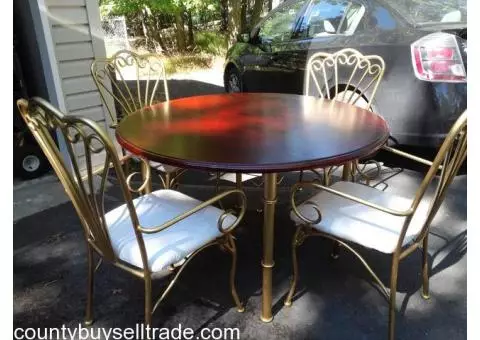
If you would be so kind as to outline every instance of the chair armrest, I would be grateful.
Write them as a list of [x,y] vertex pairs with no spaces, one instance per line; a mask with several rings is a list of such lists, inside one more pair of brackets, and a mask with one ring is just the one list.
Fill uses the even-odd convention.
[[297,191],[301,188],[308,187],[308,186],[324,190],[328,192],[349,200],[362,204],[374,209],[379,210],[386,213],[397,216],[408,216],[414,213],[412,207],[407,210],[402,211],[389,208],[381,206],[377,204],[369,202],[361,198],[335,190],[330,187],[324,186],[316,182],[300,182],[295,184],[292,188],[291,199],[292,208],[295,213],[299,218],[307,223],[311,224],[315,224],[320,222],[321,218],[320,209],[314,202],[310,201],[306,201],[305,204],[311,204],[320,216],[316,220],[312,220],[302,215],[298,209],[297,205],[295,201],[295,195]]
[[[433,162],[414,155],[408,153],[400,150],[395,149],[391,147],[385,145],[381,148],[383,149],[390,152],[398,155],[403,157],[417,162],[425,165],[430,166],[434,163]],[[442,166],[440,166],[439,169],[442,169]]]
[[245,193],[241,190],[237,189],[233,189],[219,194],[212,198],[198,205],[192,209],[166,222],[159,226],[152,228],[144,228],[141,226],[137,226],[137,229],[141,232],[147,234],[151,234],[156,233],[162,231],[183,220],[203,209],[204,209],[216,202],[230,195],[234,194],[239,195],[241,199],[241,203],[240,212],[238,216],[233,224],[227,228],[223,228],[223,222],[228,215],[232,212],[231,210],[225,211],[219,218],[217,224],[218,229],[222,234],[226,234],[231,232],[240,222],[242,220],[246,210],[246,197]]

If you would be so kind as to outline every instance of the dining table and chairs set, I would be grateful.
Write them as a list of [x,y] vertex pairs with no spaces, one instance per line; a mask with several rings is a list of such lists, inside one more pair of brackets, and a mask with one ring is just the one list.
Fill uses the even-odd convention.
[[[422,298],[429,299],[428,239],[430,226],[446,195],[447,190],[466,158],[467,146],[467,113],[462,113],[451,128],[432,162],[389,146],[390,129],[381,114],[372,111],[372,102],[387,67],[381,57],[364,55],[353,49],[348,48],[332,54],[316,53],[310,57],[305,68],[305,95],[269,93],[252,93],[216,94],[170,99],[162,55],[153,54],[140,55],[129,51],[119,51],[110,58],[93,61],[91,72],[112,121],[109,131],[89,119],[63,113],[41,98],[21,99],[18,103],[21,114],[45,153],[79,216],[88,250],[86,325],[93,323],[93,293],[95,272],[102,262],[107,262],[143,280],[145,288],[145,324],[152,325],[152,316],[190,261],[205,248],[217,246],[232,258],[229,274],[230,291],[237,310],[242,313],[245,309],[236,289],[237,248],[234,235],[237,228],[249,228],[244,219],[249,198],[243,187],[243,181],[261,177],[263,188],[262,260],[262,293],[260,319],[265,322],[272,322],[272,296],[275,236],[275,228],[296,228],[291,243],[292,279],[284,303],[288,307],[295,301],[296,286],[300,277],[297,250],[308,237],[317,236],[332,240],[332,256],[337,256],[339,247],[351,251],[365,267],[389,304],[388,339],[394,339],[397,283],[399,263],[417,249],[422,251]],[[380,149],[425,165],[428,169],[416,192],[408,198],[370,186],[370,180],[382,173],[383,164],[371,160]],[[216,174],[217,186],[220,178],[235,178],[234,184],[204,202],[181,192],[182,173],[191,169]],[[289,205],[291,225],[279,225],[275,217],[280,177],[289,171],[298,174],[298,181],[291,187]],[[358,250],[361,246],[391,257],[390,282],[384,283]],[[114,181],[120,188],[122,204],[106,212],[104,201],[107,188]],[[168,280],[164,291],[154,300],[152,289],[152,280]],[[298,192],[305,188],[313,189],[313,196],[298,202]],[[63,138],[68,157],[60,151],[52,131]],[[233,208],[226,210],[220,202],[228,197],[237,202]],[[153,190],[152,176],[158,176],[163,188]],[[128,69],[136,80],[126,81],[123,69]],[[83,151],[84,161],[78,162],[78,148]],[[365,166],[373,164],[376,169],[374,176]],[[95,166],[93,159],[102,158],[102,167]],[[313,175],[313,180],[305,180],[306,171]]]

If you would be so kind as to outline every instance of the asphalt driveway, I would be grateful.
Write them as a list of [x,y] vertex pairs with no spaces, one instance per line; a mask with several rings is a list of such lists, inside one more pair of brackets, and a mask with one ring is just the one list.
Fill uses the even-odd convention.
[[[277,205],[274,278],[274,321],[267,325],[260,321],[262,215],[257,211],[261,206],[262,189],[253,183],[245,185],[249,208],[243,223],[236,230],[238,256],[237,287],[241,298],[246,304],[246,312],[240,315],[233,307],[228,286],[229,259],[217,249],[206,250],[191,262],[175,287],[153,317],[153,327],[177,327],[179,323],[198,331],[205,327],[238,327],[241,339],[385,339],[387,334],[388,304],[376,288],[368,274],[354,256],[342,250],[339,260],[332,261],[329,256],[331,245],[328,241],[312,238],[299,249],[300,279],[295,300],[291,308],[283,307],[283,300],[288,288],[291,271],[290,244],[294,229],[289,217],[289,186],[299,177],[291,173],[282,184]],[[14,327],[75,327],[83,321],[86,295],[86,249],[78,217],[55,176],[49,175],[40,179],[26,182],[14,180],[14,307]],[[444,203],[433,223],[430,234],[429,259],[431,266],[431,300],[425,301],[420,297],[421,281],[421,253],[417,250],[400,265],[397,301],[397,339],[466,339],[467,261],[467,174],[456,177],[450,188]],[[105,263],[96,274],[95,291],[95,327],[132,327],[143,321],[143,282]],[[203,73],[191,77],[169,80],[171,98],[223,92],[220,76]],[[378,189],[412,196],[422,177],[421,169],[406,163],[401,165],[410,168],[389,179]],[[209,173],[189,171],[182,179],[179,190],[199,199],[205,199],[215,194]],[[362,252],[386,284],[389,279],[389,257],[363,248]],[[118,191],[112,186],[108,192],[106,204],[110,209],[120,204]],[[154,282],[159,292],[163,282]],[[312,192],[306,191],[301,194],[308,197]]]
[[[229,259],[216,249],[209,249],[193,260],[169,296],[153,317],[153,327],[176,327],[180,323],[197,331],[204,327],[239,327],[242,339],[385,339],[387,332],[388,304],[378,292],[368,274],[354,256],[344,251],[336,262],[329,258],[330,242],[319,239],[309,239],[300,250],[300,280],[296,298],[291,308],[283,307],[283,299],[286,294],[291,273],[290,243],[294,228],[288,217],[288,187],[297,177],[291,174],[283,184],[277,205],[274,283],[274,321],[267,325],[259,321],[261,284],[261,235],[262,215],[256,211],[261,205],[261,189],[252,184],[246,187],[249,209],[243,224],[236,230],[239,258],[237,278],[239,294],[246,305],[246,313],[237,313],[230,298],[228,286]],[[75,327],[83,320],[86,291],[86,265],[85,246],[79,222],[70,202],[50,204],[37,212],[18,219],[14,224],[14,327]],[[444,203],[431,228],[429,255],[432,271],[430,301],[425,301],[420,297],[421,281],[421,253],[417,251],[401,264],[397,300],[397,339],[466,339],[466,243],[467,238],[466,205],[467,175],[459,175],[454,181]],[[143,282],[105,263],[97,273],[95,287],[95,324],[91,327],[132,327],[143,321]],[[213,195],[213,187],[207,173],[190,171],[182,181],[181,191],[202,199]],[[411,195],[423,175],[417,172],[406,170],[388,181],[379,189]],[[361,251],[378,271],[382,280],[389,283],[389,257],[367,250]],[[117,193],[113,187],[108,194],[107,206],[112,207],[119,204]],[[17,209],[33,201],[17,204]],[[162,282],[156,282],[154,287],[161,287]],[[49,190],[56,190],[52,183]]]

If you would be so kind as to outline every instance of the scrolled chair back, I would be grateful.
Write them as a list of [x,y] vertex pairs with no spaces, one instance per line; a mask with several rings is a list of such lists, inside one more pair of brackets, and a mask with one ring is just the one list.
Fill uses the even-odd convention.
[[[120,110],[121,117],[132,113],[156,102],[165,101],[169,101],[169,95],[167,83],[165,66],[162,56],[154,53],[144,54],[141,55],[127,50],[120,50],[109,58],[94,60],[91,66],[91,74],[98,89],[102,99],[107,108],[114,125],[117,123],[112,105],[116,103],[116,107]],[[113,102],[108,99],[113,98]]]
[[[107,181],[110,175],[114,176],[119,182],[123,198],[129,211],[133,226],[139,226],[139,220],[133,204],[131,191],[140,192],[149,178],[149,173],[143,183],[136,189],[129,184],[135,172],[126,178],[116,148],[106,132],[94,122],[86,118],[65,115],[43,99],[35,97],[28,101],[23,98],[17,101],[20,113],[52,166],[72,202],[81,221],[86,240],[97,252],[108,260],[114,261],[116,258],[106,226],[104,197]],[[63,156],[52,135],[55,131],[63,138],[66,150],[66,157]],[[140,249],[145,249],[141,233],[134,228]],[[142,259],[145,269],[147,262],[145,251],[141,251]],[[99,157],[103,162],[103,166],[98,169],[94,169]],[[78,157],[81,152],[84,156]]]
[[460,169],[467,156],[467,111],[464,111],[451,128],[440,148],[427,173],[416,192],[415,196],[410,208],[411,214],[407,216],[404,227],[402,231],[398,242],[397,249],[401,248],[409,223],[414,216],[429,187],[431,186],[434,179],[438,176],[438,183],[435,184],[435,190],[433,195],[430,199],[427,212],[423,219],[423,227],[413,242],[413,244],[423,239],[428,232],[430,225],[439,209],[445,197],[448,188]]
[[305,74],[305,95],[311,95],[320,96],[320,98],[332,99],[360,106],[370,110],[379,85],[383,77],[385,69],[385,63],[382,57],[375,55],[364,55],[352,48],[346,48],[334,53],[318,52],[310,56],[307,62]]

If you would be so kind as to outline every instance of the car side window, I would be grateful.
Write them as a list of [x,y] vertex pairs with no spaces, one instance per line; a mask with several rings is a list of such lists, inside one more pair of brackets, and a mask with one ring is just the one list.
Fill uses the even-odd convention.
[[298,17],[300,11],[306,2],[306,0],[302,1],[297,1],[278,9],[278,10],[265,20],[260,28],[258,36],[262,41],[275,42],[282,42],[290,39],[296,24]]
[[386,8],[382,6],[376,5],[372,12],[372,26],[380,30],[392,30],[396,29],[398,24],[397,21],[390,11],[386,9]]
[[306,38],[311,38],[323,36],[327,36],[336,34],[347,35],[352,35],[356,32],[364,30],[365,24],[365,15],[366,9],[362,4],[351,1],[325,0],[315,0],[307,11],[299,27],[300,29],[299,36]]

